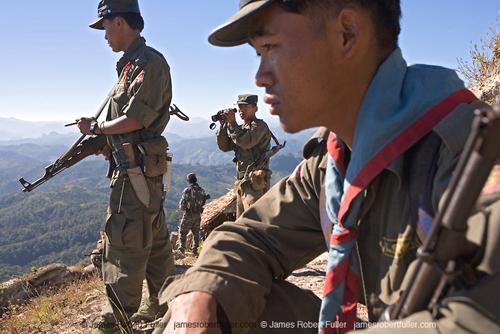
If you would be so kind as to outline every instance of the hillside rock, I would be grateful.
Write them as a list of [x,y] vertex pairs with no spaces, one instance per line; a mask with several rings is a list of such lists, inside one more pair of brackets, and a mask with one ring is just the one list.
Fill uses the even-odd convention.
[[0,316],[4,308],[10,305],[19,305],[24,301],[34,296],[38,296],[42,292],[47,290],[53,287],[62,285],[84,277],[87,277],[96,273],[95,267],[91,265],[84,268],[78,267],[69,267],[60,263],[54,263],[36,270],[25,277],[17,278],[13,279],[2,284],[0,292]]

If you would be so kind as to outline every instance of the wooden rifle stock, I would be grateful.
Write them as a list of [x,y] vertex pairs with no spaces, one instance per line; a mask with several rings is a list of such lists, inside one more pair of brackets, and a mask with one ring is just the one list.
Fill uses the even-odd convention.
[[476,110],[476,116],[472,125],[472,129],[451,181],[443,204],[433,221],[432,230],[418,250],[416,267],[410,278],[408,286],[397,303],[386,308],[379,321],[387,321],[404,318],[414,313],[427,309],[431,309],[455,279],[457,272],[455,265],[457,260],[470,264],[479,247],[466,241],[467,221],[485,184],[490,173],[500,155],[500,104],[481,110]]
[[45,175],[34,182],[30,183],[21,178],[19,180],[24,187],[23,192],[29,192],[36,188],[50,179],[64,170],[74,165],[85,158],[98,152],[107,144],[106,135],[97,135],[97,136],[89,138],[81,142],[81,138],[74,144],[58,159],[53,163],[45,168]]

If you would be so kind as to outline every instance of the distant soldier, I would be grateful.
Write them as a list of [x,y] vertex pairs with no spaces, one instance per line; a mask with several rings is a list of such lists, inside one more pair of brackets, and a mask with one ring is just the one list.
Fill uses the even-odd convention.
[[225,121],[217,133],[217,144],[220,150],[227,152],[234,150],[237,173],[237,180],[234,187],[237,194],[237,218],[263,195],[270,188],[270,176],[272,173],[269,169],[269,162],[267,161],[262,167],[260,171],[254,171],[250,168],[247,172],[247,168],[265,152],[271,148],[270,143],[272,134],[267,125],[263,120],[256,118],[258,96],[249,94],[238,95],[238,112],[244,123],[242,125],[238,125],[235,119],[235,112],[231,109],[224,110]]
[[199,235],[201,218],[201,214],[206,201],[206,194],[203,188],[200,187],[197,183],[197,178],[195,173],[191,173],[187,175],[188,187],[184,189],[179,205],[180,210],[185,211],[179,226],[180,236],[180,250],[183,254],[185,250],[186,237],[190,230],[192,230],[194,242],[193,252],[196,256],[198,253],[199,239]]

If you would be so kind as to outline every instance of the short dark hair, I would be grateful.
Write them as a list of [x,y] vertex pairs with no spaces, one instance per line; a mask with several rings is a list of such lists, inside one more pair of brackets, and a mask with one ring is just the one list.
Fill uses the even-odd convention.
[[139,30],[141,33],[144,28],[144,21],[142,17],[139,13],[127,12],[123,12],[125,13],[112,13],[105,16],[104,15],[104,19],[111,20],[112,20],[116,17],[122,17],[133,30]]
[[351,6],[359,8],[367,12],[372,20],[378,41],[379,46],[383,48],[393,49],[398,46],[398,37],[400,33],[400,23],[401,13],[400,0],[280,0],[284,9],[291,12],[302,14],[308,12],[324,16],[333,9],[337,14],[344,8]]
[[188,182],[192,183],[196,183],[197,182],[197,178],[198,177],[194,176],[190,178],[189,177]]

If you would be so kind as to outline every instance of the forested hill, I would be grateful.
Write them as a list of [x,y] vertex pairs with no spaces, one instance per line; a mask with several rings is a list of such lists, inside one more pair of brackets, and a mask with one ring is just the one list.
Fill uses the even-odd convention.
[[[48,264],[60,262],[69,265],[73,265],[85,259],[84,254],[88,254],[94,249],[99,236],[99,231],[104,230],[104,225],[109,194],[109,181],[105,176],[108,164],[100,157],[89,157],[76,165],[68,169],[29,193],[23,193],[19,178],[24,177],[28,182],[32,182],[42,176],[47,165],[59,157],[66,147],[62,146],[42,146],[31,144],[0,146],[0,254],[0,282],[6,281],[16,275],[22,275],[30,271],[32,267],[37,268]],[[199,183],[212,198],[221,197],[233,185],[236,172],[233,162],[221,165],[187,164],[177,164],[173,158],[171,185],[165,203],[167,223],[170,231],[176,231],[182,214],[178,209],[178,204],[182,191],[187,185],[185,178],[188,173],[195,172],[198,176]],[[300,160],[285,149],[272,158],[273,183],[289,174]],[[191,150],[201,149],[192,145]],[[211,143],[202,143],[202,148]]]

